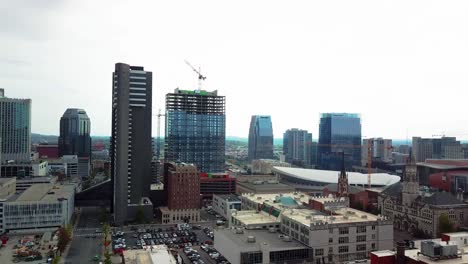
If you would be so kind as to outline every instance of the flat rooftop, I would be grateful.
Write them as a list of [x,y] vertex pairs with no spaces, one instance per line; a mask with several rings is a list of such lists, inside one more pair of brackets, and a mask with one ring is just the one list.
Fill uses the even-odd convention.
[[218,197],[219,197],[224,200],[226,200],[230,202],[241,201],[239,196],[238,196],[234,194],[213,194],[216,195]]
[[259,191],[271,191],[273,192],[277,190],[284,190],[286,189],[292,191],[295,189],[289,185],[288,185],[281,183],[270,183],[266,182],[261,184],[255,184],[251,182],[238,182],[237,184],[241,186]]
[[242,196],[251,201],[255,203],[263,204],[264,203],[268,205],[276,208],[285,207],[296,207],[301,206],[305,203],[307,205],[312,196],[310,196],[304,193],[298,192],[292,192],[288,193],[279,193],[257,194],[243,194]]
[[5,178],[1,177],[0,180],[0,185],[2,185],[16,179],[15,177],[7,178]]
[[169,251],[165,245],[158,245],[154,246],[152,252],[150,249],[146,250],[130,250],[124,251],[124,255],[125,263],[134,264],[175,264],[177,263],[175,259]]
[[10,202],[25,202],[34,201],[49,202],[56,201],[60,198],[67,198],[74,195],[75,189],[75,185],[65,185],[43,184],[34,184],[25,190],[12,196],[7,200]]
[[[421,241],[428,241],[426,240],[417,240],[416,242],[415,240],[415,245],[416,249],[406,250],[405,251],[405,255],[406,257],[419,262],[424,263],[433,264],[431,263],[456,264],[463,264],[468,263],[468,254],[462,254],[460,258],[449,259],[439,260],[432,260],[428,257],[421,254],[420,253],[418,257],[418,252],[422,251],[421,250]],[[430,241],[432,241],[440,243],[442,239],[434,239]],[[463,247],[464,252],[467,252],[468,248],[468,247]],[[458,248],[459,251],[462,248]]]
[[274,216],[262,211],[258,212],[254,210],[250,210],[246,211],[245,210],[241,211],[238,211],[234,214],[231,216],[243,224],[248,225],[272,224],[280,221]]
[[309,209],[290,209],[283,211],[282,215],[290,218],[304,225],[319,224],[326,222],[330,224],[335,224],[356,223],[361,222],[376,221],[383,218],[364,212],[350,208],[342,208],[334,211],[337,215],[329,216],[331,215],[326,215],[318,211]]
[[[244,229],[242,234],[238,234],[232,229],[215,229],[214,233],[215,237],[215,248],[216,246],[216,237],[220,236],[235,243],[242,253],[243,252],[262,251],[263,248],[268,247],[270,251],[284,250],[297,249],[302,249],[309,248],[292,239],[292,241],[284,241],[280,236],[281,234],[277,232],[272,233],[267,230],[246,230]],[[255,237],[255,242],[248,242],[247,240],[249,236]]]
[[445,233],[442,235],[447,235],[447,236],[455,238],[456,237],[468,237],[468,232],[455,232],[453,233]]

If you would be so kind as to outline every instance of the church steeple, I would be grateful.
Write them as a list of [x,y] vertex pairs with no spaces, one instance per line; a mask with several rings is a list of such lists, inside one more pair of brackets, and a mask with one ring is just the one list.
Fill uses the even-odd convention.
[[411,150],[409,156],[406,163],[403,176],[402,187],[402,203],[405,205],[410,205],[413,201],[415,199],[419,196],[419,180],[417,176],[417,167],[412,156]]
[[338,180],[337,191],[337,196],[340,197],[348,197],[348,181],[347,174],[345,168],[345,159],[344,152],[342,152],[342,164],[341,169]]

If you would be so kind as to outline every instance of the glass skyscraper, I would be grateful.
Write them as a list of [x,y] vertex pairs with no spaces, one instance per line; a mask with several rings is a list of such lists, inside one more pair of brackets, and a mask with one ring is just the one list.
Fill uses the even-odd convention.
[[200,172],[224,172],[225,158],[225,97],[217,95],[217,91],[210,92],[202,90],[191,91],[175,89],[174,93],[170,93],[166,95],[166,105],[165,154],[165,160],[168,161],[191,163],[195,165]]
[[71,108],[66,110],[60,120],[60,133],[58,145],[59,151],[59,156],[70,155],[76,155],[79,157],[91,157],[91,142],[90,131],[91,123],[89,118],[86,113],[84,109],[73,109]]
[[318,161],[320,169],[333,170],[340,170],[342,157],[340,152],[344,152],[345,156],[345,166],[349,169],[354,165],[361,166],[361,122],[359,114],[341,113],[326,113],[321,114],[319,130],[318,155]]
[[260,159],[273,159],[273,132],[271,118],[270,116],[253,115],[251,119],[249,134],[248,145],[248,157],[249,161]]
[[286,130],[283,136],[283,153],[285,157],[286,162],[302,167],[309,167],[312,163],[312,134],[306,130],[302,130],[295,128]]
[[1,162],[3,163],[10,160],[14,160],[17,162],[29,162],[31,158],[30,156],[31,150],[31,99],[18,99],[8,98],[4,96],[4,89],[0,89],[0,129],[1,155]]

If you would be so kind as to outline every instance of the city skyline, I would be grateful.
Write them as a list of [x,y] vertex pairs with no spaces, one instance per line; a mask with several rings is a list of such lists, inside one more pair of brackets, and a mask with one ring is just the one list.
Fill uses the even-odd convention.
[[[463,25],[468,23],[466,13],[468,4],[463,2],[394,1],[391,5],[369,1],[354,3],[314,3],[302,2],[286,6],[272,1],[246,4],[224,5],[215,2],[205,3],[182,3],[186,8],[180,9],[180,4],[144,2],[136,6],[124,1],[83,1],[71,2],[41,1],[40,5],[32,1],[11,2],[7,11],[0,11],[1,27],[0,48],[7,51],[0,59],[0,87],[5,88],[11,98],[32,98],[32,132],[57,135],[59,130],[57,122],[64,109],[73,107],[86,109],[91,120],[94,124],[92,134],[106,136],[111,131],[109,71],[116,62],[125,62],[135,65],[144,65],[154,71],[153,115],[157,114],[159,108],[164,109],[164,96],[176,88],[191,90],[198,89],[197,77],[184,62],[185,58],[196,67],[201,66],[202,73],[207,77],[202,89],[217,90],[226,97],[226,136],[248,136],[250,116],[254,114],[272,115],[274,134],[278,139],[289,127],[309,130],[317,141],[320,112],[350,112],[362,114],[362,136],[402,139],[414,136],[429,137],[438,133],[468,140],[468,130],[463,127],[468,120],[464,113],[463,90],[468,84],[466,79],[468,52],[464,47],[468,41]],[[116,18],[138,13],[138,19],[120,20]],[[428,107],[429,103],[436,105],[449,103],[451,107]],[[153,116],[153,136],[156,135],[156,117]],[[146,36],[148,31],[157,32],[157,36]],[[100,10],[110,10],[105,15]]]

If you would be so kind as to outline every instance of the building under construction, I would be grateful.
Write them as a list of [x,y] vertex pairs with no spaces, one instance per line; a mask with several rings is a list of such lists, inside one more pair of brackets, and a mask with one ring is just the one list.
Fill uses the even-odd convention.
[[202,90],[191,91],[175,89],[174,93],[170,93],[166,95],[166,106],[165,153],[165,161],[171,161],[189,163],[195,164],[200,172],[223,172],[225,160],[225,96],[218,96],[217,91],[209,92]]

